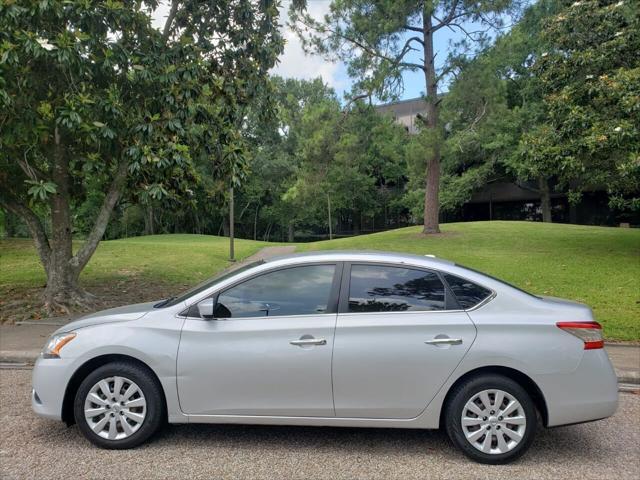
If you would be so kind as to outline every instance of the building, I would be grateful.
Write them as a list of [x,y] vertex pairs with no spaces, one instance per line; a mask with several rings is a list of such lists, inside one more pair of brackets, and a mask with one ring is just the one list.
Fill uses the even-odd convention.
[[426,101],[421,97],[389,103],[376,106],[377,111],[383,114],[391,114],[395,121],[403,125],[411,135],[418,132],[417,116],[419,115],[426,116]]
[[[505,178],[497,179],[476,190],[468,201],[455,213],[445,215],[445,221],[508,220],[542,220],[542,213],[540,192],[534,182],[519,182],[505,176]],[[612,211],[609,207],[605,189],[585,193],[579,205],[570,205],[566,193],[555,191],[552,184],[550,199],[553,222],[599,225],[640,224],[640,214],[624,214]],[[377,105],[376,110],[382,114],[389,114],[411,134],[417,133],[419,126],[418,115],[426,116],[427,105],[423,97]]]

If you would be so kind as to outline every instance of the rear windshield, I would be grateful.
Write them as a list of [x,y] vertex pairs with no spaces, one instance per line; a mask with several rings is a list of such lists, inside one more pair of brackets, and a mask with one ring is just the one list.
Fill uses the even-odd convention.
[[263,260],[259,260],[248,264],[235,265],[224,270],[214,277],[209,278],[178,296],[170,299],[163,303],[155,305],[157,308],[173,306],[185,301],[191,297],[200,293],[208,289],[216,284],[240,273],[249,270],[266,262]]

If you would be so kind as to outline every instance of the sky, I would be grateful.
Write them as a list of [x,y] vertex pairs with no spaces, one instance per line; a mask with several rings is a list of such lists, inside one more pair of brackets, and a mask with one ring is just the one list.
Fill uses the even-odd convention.
[[[278,64],[272,69],[273,73],[286,78],[311,79],[321,77],[324,83],[333,88],[341,99],[350,90],[352,82],[347,73],[346,66],[341,62],[333,63],[317,55],[308,55],[303,51],[300,41],[295,33],[286,25],[288,18],[287,12],[290,4],[290,0],[282,0],[280,19],[282,33],[285,40],[285,48]],[[403,75],[404,90],[399,99],[408,99],[423,96],[425,89],[423,71],[411,72],[405,71]],[[439,53],[436,57],[436,66],[439,67],[446,56],[450,41],[460,40],[460,34],[445,28],[439,30],[434,37],[434,50]],[[321,19],[328,11],[331,0],[308,0],[308,11],[314,18]],[[156,11],[154,17],[154,24],[161,29],[169,9],[167,0],[165,0],[161,8]],[[415,62],[419,61],[419,54],[407,59]]]
[[[280,59],[280,63],[272,70],[280,76],[307,79],[315,78],[321,76],[324,82],[336,90],[340,98],[350,89],[352,82],[347,73],[346,67],[342,62],[334,63],[329,62],[317,55],[306,55],[301,46],[300,41],[295,33],[284,24],[282,30],[286,43],[284,52]],[[409,99],[424,96],[425,87],[423,71],[412,72],[406,71],[403,73],[404,91],[399,99]],[[436,65],[439,66],[438,57],[440,58],[440,63],[446,56],[446,52],[450,40],[457,40],[459,36],[447,29],[440,29],[434,38],[434,48],[436,52],[441,52],[436,59]],[[308,0],[308,11],[315,19],[321,19],[329,10],[330,0]],[[280,22],[286,23],[288,17],[287,13],[291,0],[283,0],[281,9]],[[420,56],[416,54],[413,58],[407,57],[413,62],[418,62]]]

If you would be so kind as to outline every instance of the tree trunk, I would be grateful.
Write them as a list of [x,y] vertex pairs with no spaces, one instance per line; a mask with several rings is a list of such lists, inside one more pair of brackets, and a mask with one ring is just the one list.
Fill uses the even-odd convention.
[[145,225],[145,234],[148,235],[154,235],[154,216],[153,207],[150,203],[146,208]]
[[79,287],[79,275],[93,254],[106,229],[110,216],[122,190],[127,172],[127,165],[125,161],[119,165],[104,199],[92,229],[87,238],[74,257],[72,250],[72,229],[70,205],[70,176],[68,159],[57,128],[54,134],[53,161],[51,180],[56,184],[56,192],[50,195],[49,202],[51,214],[51,237],[47,236],[40,219],[32,210],[14,198],[7,191],[6,196],[0,194],[0,205],[24,220],[34,241],[36,249],[47,276],[47,281],[43,296],[45,307],[50,313],[69,312],[70,308],[78,305],[85,306],[93,297]]
[[270,237],[271,227],[272,229],[272,223],[269,223],[265,232],[264,237],[263,235],[263,240],[268,242]]
[[14,237],[16,233],[15,230],[15,218],[13,213],[8,209],[4,209],[4,228],[5,238],[10,238]]
[[[427,105],[426,113],[427,117],[426,122],[428,129],[436,132],[438,125],[438,113],[437,80],[434,59],[433,35],[430,2],[425,2],[425,7],[423,11],[423,37],[425,54],[424,59],[424,71],[427,95],[426,99]],[[427,161],[424,209],[424,219],[423,234],[440,233],[439,224],[439,194],[440,172],[440,149],[439,140],[434,134],[431,156]]]
[[23,219],[34,241],[36,249],[42,265],[46,269],[50,259],[51,251],[50,245],[43,226],[38,216],[30,209],[25,205],[12,198],[0,195],[0,204],[5,210],[10,212]]
[[259,205],[257,205],[255,210],[253,226],[253,239],[254,241],[257,240],[257,228],[259,209]]
[[235,222],[234,211],[234,190],[233,185],[230,189],[229,206],[229,237],[230,241],[229,250],[229,257],[231,261],[235,261],[234,254],[234,226]]
[[327,198],[328,218],[329,238],[331,241],[333,238],[332,226],[331,207],[330,197],[328,195]]
[[197,210],[195,210],[194,213],[194,217],[196,229],[196,233],[198,234],[202,234],[201,224],[199,215]]
[[49,240],[51,251],[48,264],[44,266],[47,274],[47,282],[44,294],[45,308],[49,311],[68,310],[65,306],[87,296],[78,285],[79,272],[72,266],[72,229],[69,197],[70,189],[69,166],[68,157],[64,149],[57,127],[54,134],[53,168],[51,177],[56,186],[56,192],[50,195],[51,227],[51,236]]
[[541,205],[543,222],[552,223],[551,204],[550,191],[547,179],[541,176],[538,180],[541,199]]
[[289,243],[293,243],[294,241],[294,224],[293,222],[289,222],[288,227],[288,241]]

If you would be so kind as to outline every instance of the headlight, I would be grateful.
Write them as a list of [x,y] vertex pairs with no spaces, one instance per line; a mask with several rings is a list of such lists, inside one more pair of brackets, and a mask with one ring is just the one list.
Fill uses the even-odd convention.
[[49,339],[42,352],[42,358],[59,358],[59,353],[62,348],[76,337],[76,333],[63,333],[54,335]]

